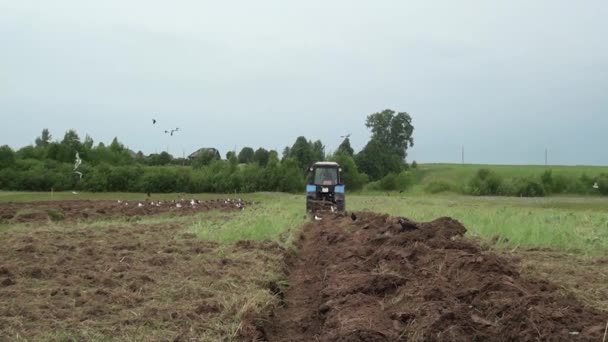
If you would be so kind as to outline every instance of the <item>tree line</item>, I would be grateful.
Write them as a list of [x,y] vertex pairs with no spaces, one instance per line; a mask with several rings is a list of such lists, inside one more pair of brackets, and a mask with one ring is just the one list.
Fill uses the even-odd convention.
[[[77,190],[98,192],[111,191],[142,192],[216,192],[220,193],[264,191],[298,192],[304,188],[308,166],[317,161],[328,160],[337,161],[342,166],[345,183],[350,190],[358,190],[370,181],[396,187],[404,181],[404,172],[409,166],[406,161],[407,149],[413,145],[413,125],[409,113],[386,110],[368,115],[365,124],[371,131],[371,137],[363,149],[356,154],[346,136],[336,151],[330,154],[325,153],[325,146],[320,140],[312,141],[302,136],[298,137],[292,145],[285,148],[280,155],[277,151],[261,148],[243,147],[239,153],[228,151],[223,159],[216,149],[203,150],[189,158],[174,157],[167,152],[148,154],[131,151],[115,138],[108,146],[101,142],[97,143],[88,135],[82,139],[75,130],[68,130],[61,139],[54,139],[48,129],[44,129],[34,143],[14,151],[6,145],[0,147],[0,190],[51,191]],[[78,169],[82,176],[74,172],[74,163],[77,152],[82,161]]]

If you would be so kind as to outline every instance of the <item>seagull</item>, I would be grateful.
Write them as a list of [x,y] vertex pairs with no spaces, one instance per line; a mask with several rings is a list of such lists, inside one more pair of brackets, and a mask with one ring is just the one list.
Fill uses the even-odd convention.
[[314,218],[316,221],[320,221],[323,219],[320,217],[315,215]]
[[72,194],[77,195],[78,193],[76,191],[72,191]]
[[79,175],[79,176],[81,180],[83,176],[82,172],[78,171],[74,171],[74,173]]
[[335,207],[333,206],[331,206],[330,209],[332,213],[335,213],[336,211]]
[[179,203],[177,203],[176,206],[177,208],[181,208],[183,206]]
[[599,189],[599,186],[597,182],[595,182],[593,186],[594,189]]
[[82,161],[79,156],[79,154],[80,153],[76,152],[75,158],[74,170],[77,170],[80,165],[81,165]]
[[138,203],[138,207],[143,207],[143,204],[142,203]]

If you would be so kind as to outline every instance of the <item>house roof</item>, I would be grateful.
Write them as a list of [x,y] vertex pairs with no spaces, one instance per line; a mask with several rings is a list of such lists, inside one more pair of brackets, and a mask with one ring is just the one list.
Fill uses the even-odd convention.
[[188,158],[192,159],[203,153],[219,154],[219,151],[215,148],[200,148],[188,156]]

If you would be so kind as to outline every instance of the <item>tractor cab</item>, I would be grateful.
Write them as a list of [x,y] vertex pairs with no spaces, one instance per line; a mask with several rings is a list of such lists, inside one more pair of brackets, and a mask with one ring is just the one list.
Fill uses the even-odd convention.
[[308,180],[306,188],[307,194],[306,206],[307,212],[313,212],[321,210],[341,211],[345,211],[345,187],[342,178],[342,170],[339,164],[335,162],[317,162],[310,167]]

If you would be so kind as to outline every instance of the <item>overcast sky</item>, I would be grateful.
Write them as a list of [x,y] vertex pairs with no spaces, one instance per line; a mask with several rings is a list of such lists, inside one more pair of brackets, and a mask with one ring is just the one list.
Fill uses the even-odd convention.
[[[353,148],[360,150],[370,137],[364,125],[366,115],[387,108],[408,112],[413,117],[415,144],[408,159],[423,162],[460,162],[461,145],[465,146],[466,162],[544,164],[544,150],[548,147],[550,164],[608,164],[608,0],[429,1],[277,0],[238,1],[0,0],[0,142],[15,148],[30,144],[45,126],[58,139],[69,128],[107,143],[115,136],[133,150],[148,153],[167,150],[177,155],[202,147],[216,147],[224,152],[247,145],[281,150],[299,135],[324,141],[327,150],[335,150],[343,134],[352,133]],[[170,139],[161,131],[176,127],[183,130]]]

